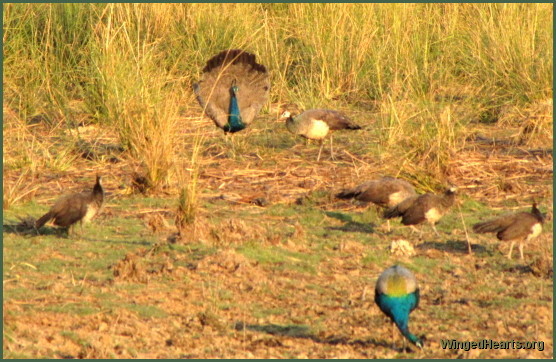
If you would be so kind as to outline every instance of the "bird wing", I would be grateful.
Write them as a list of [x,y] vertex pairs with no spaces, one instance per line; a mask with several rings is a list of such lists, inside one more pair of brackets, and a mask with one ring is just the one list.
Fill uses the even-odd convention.
[[211,118],[218,127],[223,128],[228,122],[230,96],[229,87],[227,89],[223,85],[224,83],[222,79],[218,80],[210,74],[209,74],[198,83],[195,83],[193,87],[197,100],[209,118]]
[[66,227],[78,222],[86,213],[87,207],[87,200],[91,197],[91,192],[85,192],[76,194],[69,195],[58,200],[53,207],[52,210],[54,214],[54,223],[59,226]]
[[419,195],[415,195],[411,197],[410,197],[399,203],[396,207],[399,211],[399,212],[404,213],[415,206],[414,205],[420,197]]
[[268,73],[265,71],[256,70],[247,64],[239,64],[234,66],[238,68],[236,73],[239,74],[237,81],[239,86],[238,99],[243,122],[247,124],[251,123],[255,117],[260,111],[264,104],[268,101],[270,90],[270,82]]
[[473,225],[474,232],[481,233],[495,232],[497,233],[502,231],[518,221],[522,217],[529,214],[527,213],[520,213],[516,214],[504,215],[503,216],[490,220]]
[[364,196],[368,189],[373,188],[373,186],[376,182],[376,180],[372,180],[363,183],[350,189],[345,190],[336,195],[337,198],[346,199],[355,198],[360,201],[369,202],[373,201],[366,196]]
[[361,193],[356,198],[362,201],[371,202],[382,206],[386,206],[389,201],[389,196],[392,191],[391,184],[388,182],[383,182],[380,180],[375,180],[374,182],[370,182],[360,186],[365,186]]
[[390,208],[385,211],[384,216],[386,218],[390,218],[402,216],[410,209],[420,196],[419,195],[415,195],[410,197],[409,197],[404,200],[395,206]]
[[513,222],[509,223],[504,229],[499,231],[497,235],[499,239],[504,240],[510,240],[527,237],[531,232],[533,225],[539,222],[534,216],[528,213],[524,212],[512,216]]
[[[411,204],[403,213],[402,223],[405,225],[413,225],[418,224],[426,220],[426,212],[432,207],[434,207],[434,195],[429,193],[422,195],[418,196]],[[410,200],[414,197],[405,200]],[[404,200],[401,204],[402,204],[406,201]]]
[[338,111],[325,109],[313,109],[304,112],[303,115],[308,118],[321,120],[327,123],[331,130],[352,129],[358,129],[361,127],[354,123],[344,114]]

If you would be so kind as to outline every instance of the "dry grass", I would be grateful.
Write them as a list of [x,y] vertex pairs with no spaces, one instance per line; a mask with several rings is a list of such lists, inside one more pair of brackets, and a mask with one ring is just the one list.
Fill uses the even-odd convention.
[[[509,262],[498,254],[508,246],[467,232],[466,227],[491,210],[527,209],[534,198],[551,216],[553,179],[552,132],[552,4],[227,4],[5,4],[4,9],[4,209],[11,215],[31,199],[44,208],[61,194],[82,189],[97,174],[104,175],[108,204],[86,239],[67,241],[50,234],[26,239],[5,228],[4,293],[4,356],[83,358],[404,358],[390,346],[390,326],[371,300],[374,279],[388,265],[403,260],[414,268],[422,287],[422,305],[412,316],[412,329],[427,336],[427,349],[409,357],[454,358],[552,357],[552,230],[550,224],[536,242],[526,247],[527,263]],[[390,255],[393,235],[384,233],[360,206],[333,199],[339,190],[382,175],[402,177],[414,183],[419,192],[437,191],[449,183],[460,187],[465,208],[450,216],[440,241],[426,235],[427,241],[401,256]],[[219,50],[238,47],[252,51],[272,72],[271,100],[251,127],[228,141],[201,112],[190,90],[207,58]],[[365,128],[355,134],[335,134],[335,160],[314,161],[319,149],[292,137],[275,118],[285,102],[301,108],[328,107],[343,110]],[[468,340],[485,338],[545,340],[546,351],[446,352],[438,344],[445,336]],[[135,194],[137,175],[145,176],[148,196]],[[466,240],[471,242],[475,254],[467,255]],[[410,241],[404,230],[395,231]]]

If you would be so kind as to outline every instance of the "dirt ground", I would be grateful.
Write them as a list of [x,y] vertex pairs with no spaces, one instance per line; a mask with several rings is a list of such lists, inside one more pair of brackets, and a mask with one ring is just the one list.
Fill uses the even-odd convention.
[[[324,227],[346,230],[344,222],[329,216],[321,227],[322,248],[312,235],[314,231],[306,225],[294,226],[292,232],[267,230],[266,225],[280,226],[288,218],[268,214],[256,200],[291,206],[320,192],[327,194],[386,172],[385,161],[338,151],[336,161],[306,162],[304,157],[315,157],[318,147],[308,148],[300,143],[291,151],[279,150],[274,164],[254,153],[238,160],[219,155],[219,149],[208,150],[200,177],[203,201],[260,216],[260,222],[235,218],[213,227],[209,233],[225,235],[226,242],[201,245],[193,243],[174,248],[165,241],[173,232],[174,197],[170,189],[155,196],[167,201],[159,210],[168,222],[151,245],[120,249],[121,256],[116,263],[107,262],[97,278],[86,274],[80,280],[73,277],[84,261],[60,252],[45,254],[44,258],[60,259],[65,267],[57,273],[46,274],[23,264],[12,264],[5,256],[14,243],[4,244],[4,293],[14,290],[44,291],[36,300],[23,293],[4,300],[4,357],[101,358],[437,358],[553,358],[553,326],[552,227],[525,249],[537,257],[523,263],[487,253],[480,244],[489,238],[474,238],[478,252],[468,256],[462,240],[466,240],[465,230],[454,230],[440,239],[428,234],[412,256],[399,256],[388,253],[392,235],[378,230],[370,236],[359,229],[344,231],[341,237]],[[524,201],[534,196],[540,200],[552,223],[552,152],[494,145],[478,139],[454,158],[447,171],[448,179],[463,189],[466,195],[499,211],[508,200]],[[424,350],[401,351],[402,340],[396,330],[393,349],[391,324],[374,303],[374,284],[382,269],[396,262],[414,265],[422,296],[420,307],[411,314],[410,329],[425,340]],[[112,202],[97,222],[103,223],[116,213],[119,218],[144,218],[141,209],[122,207],[118,203],[128,197],[130,179],[139,166],[129,161],[91,165],[86,159],[78,160],[74,171],[59,176],[40,175],[32,196],[41,204],[48,204],[54,197],[51,190],[76,188],[75,174],[82,179],[103,170],[108,173],[105,185]],[[544,350],[444,350],[440,340],[544,341]],[[278,261],[261,262],[246,256],[238,250],[252,235],[260,235],[260,248],[271,250],[278,247],[288,254]],[[323,196],[313,204],[323,212],[362,213],[366,208]],[[4,183],[16,183],[17,173],[4,173]],[[318,258],[309,268],[294,267],[313,257]],[[505,180],[503,187],[493,185],[492,173]],[[373,254],[386,255],[385,259],[375,263]],[[212,127],[209,121],[188,126]],[[210,223],[210,211],[202,211],[203,217]],[[84,253],[82,258],[95,258],[95,254]],[[4,233],[4,241],[14,236]],[[222,137],[214,131],[210,137]]]

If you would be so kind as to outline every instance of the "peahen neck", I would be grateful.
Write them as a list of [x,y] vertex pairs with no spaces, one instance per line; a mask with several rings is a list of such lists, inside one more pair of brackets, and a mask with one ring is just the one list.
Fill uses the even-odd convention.
[[93,188],[93,196],[95,200],[99,200],[102,201],[105,193],[103,188],[102,185],[101,177],[97,176],[97,179],[95,184]]
[[294,117],[290,115],[287,119],[286,122],[286,128],[292,133],[297,133],[299,129],[299,123]]
[[234,133],[245,129],[246,125],[242,120],[236,92],[237,92],[238,88],[235,84],[231,88],[231,94],[229,112],[228,124],[225,125],[224,130],[226,132]]

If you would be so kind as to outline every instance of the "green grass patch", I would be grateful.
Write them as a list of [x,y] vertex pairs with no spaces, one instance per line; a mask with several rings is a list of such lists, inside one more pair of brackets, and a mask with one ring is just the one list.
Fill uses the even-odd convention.
[[274,267],[294,270],[302,272],[315,273],[316,271],[316,264],[321,260],[320,256],[289,251],[278,247],[267,247],[254,243],[250,243],[236,249],[237,251],[249,258],[257,261],[260,263],[273,265]]

